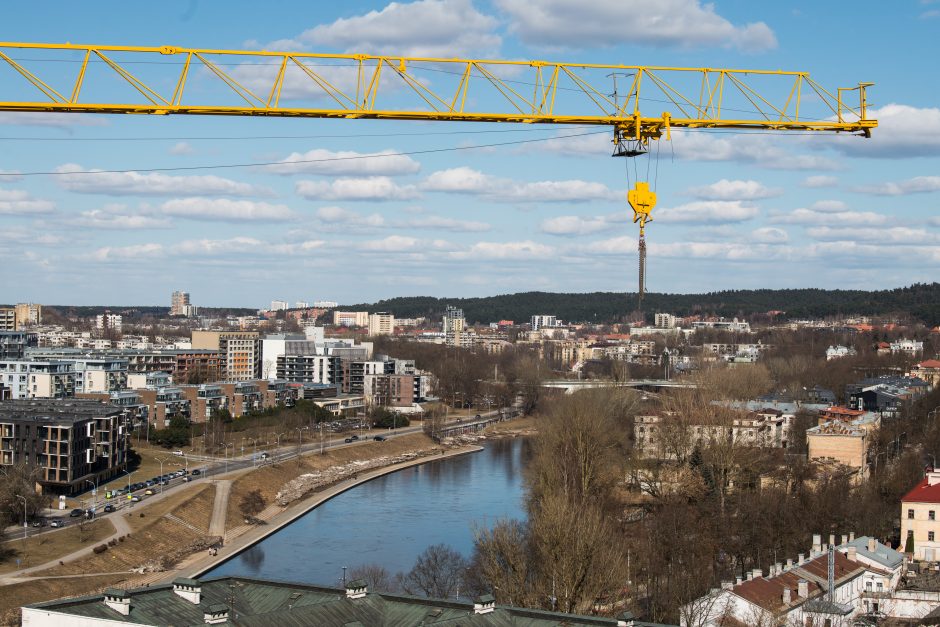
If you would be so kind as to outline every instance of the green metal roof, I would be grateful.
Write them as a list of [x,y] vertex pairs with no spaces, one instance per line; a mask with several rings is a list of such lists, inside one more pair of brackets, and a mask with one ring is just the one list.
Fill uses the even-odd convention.
[[497,605],[492,613],[474,614],[473,603],[370,592],[360,599],[347,599],[345,589],[239,577],[224,577],[192,582],[201,587],[201,604],[193,604],[175,593],[172,584],[129,590],[130,612],[126,617],[104,604],[102,595],[60,600],[25,606],[69,615],[126,622],[143,625],[202,625],[207,612],[216,614],[219,605],[229,611],[227,624],[263,627],[274,625],[289,627],[351,627],[357,625],[376,627],[416,627],[420,625],[499,627],[617,626],[617,619],[575,615]]

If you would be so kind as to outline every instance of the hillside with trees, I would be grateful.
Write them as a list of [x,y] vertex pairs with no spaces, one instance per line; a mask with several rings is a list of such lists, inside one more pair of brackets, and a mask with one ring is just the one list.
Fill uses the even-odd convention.
[[[648,319],[656,312],[667,312],[682,316],[698,314],[728,317],[744,317],[774,311],[783,311],[788,318],[819,318],[850,315],[883,316],[890,315],[909,316],[932,326],[940,325],[940,282],[879,291],[807,289],[769,290],[732,290],[699,294],[677,294],[647,293],[644,298],[646,315]],[[437,317],[450,305],[462,308],[468,321],[472,323],[486,323],[506,319],[522,322],[537,314],[553,314],[566,321],[606,323],[623,321],[633,315],[637,299],[636,293],[608,292],[578,293],[525,292],[476,298],[397,297],[368,304],[347,305],[343,309],[393,312],[398,317]]]

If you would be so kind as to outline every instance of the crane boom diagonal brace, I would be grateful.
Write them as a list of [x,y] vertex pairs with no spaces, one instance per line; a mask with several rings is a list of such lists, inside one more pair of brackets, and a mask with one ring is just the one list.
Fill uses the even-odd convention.
[[[866,83],[833,91],[823,88],[805,72],[564,63],[533,61],[455,59],[377,55],[199,49],[168,46],[150,47],[0,42],[0,63],[19,76],[26,91],[21,95],[5,88],[0,111],[216,115],[571,124],[613,126],[623,136],[638,139],[658,138],[670,128],[801,130],[868,134],[878,123],[867,117]],[[611,99],[601,78],[613,72],[633,78],[624,99]],[[133,101],[96,95],[104,85],[113,86],[113,77],[132,88]],[[130,70],[146,65],[163,73],[148,84]],[[665,112],[645,115],[639,105],[654,102]],[[54,72],[45,66],[63,67],[62,61],[72,61],[76,72]],[[482,89],[493,95],[486,111],[479,106]],[[851,105],[843,98],[845,90],[858,90],[858,101]],[[810,98],[816,106],[815,114],[806,115]],[[205,88],[212,82],[221,88],[218,93]],[[43,66],[43,74],[29,67]],[[50,54],[67,58],[41,58]]]

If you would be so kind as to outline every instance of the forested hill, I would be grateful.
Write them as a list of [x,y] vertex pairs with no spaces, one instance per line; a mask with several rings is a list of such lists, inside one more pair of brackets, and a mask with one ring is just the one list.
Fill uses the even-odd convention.
[[[932,326],[940,325],[940,283],[935,282],[890,290],[873,291],[853,290],[798,289],[778,290],[735,290],[698,294],[668,294],[650,293],[645,296],[644,309],[649,317],[656,312],[669,312],[680,316],[698,314],[739,317],[776,310],[785,312],[788,318],[815,318],[853,314],[866,315],[908,314]],[[506,319],[522,322],[537,314],[555,315],[564,321],[612,322],[622,320],[634,311],[637,301],[636,294],[607,292],[581,293],[524,292],[520,293],[476,298],[398,297],[373,303],[343,306],[347,310],[389,311],[400,317],[440,316],[448,304],[462,308],[468,321],[474,323],[486,323]]]

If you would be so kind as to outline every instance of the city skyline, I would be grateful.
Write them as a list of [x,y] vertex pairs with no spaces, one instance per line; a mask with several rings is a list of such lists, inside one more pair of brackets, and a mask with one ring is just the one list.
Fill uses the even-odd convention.
[[[182,285],[200,306],[260,306],[274,299],[373,302],[393,296],[467,297],[526,291],[636,291],[636,229],[630,222],[623,160],[610,159],[610,135],[600,128],[487,124],[128,116],[0,114],[0,139],[8,149],[0,163],[0,264],[4,265],[3,296],[8,302],[162,304]],[[804,70],[828,88],[871,81],[871,115],[880,121],[871,139],[681,132],[659,146],[658,204],[649,230],[648,290],[687,293],[726,289],[814,287],[876,289],[933,281],[939,268],[940,114],[930,85],[916,77],[930,74],[939,12],[929,1],[874,8],[875,18],[839,30],[839,8],[797,2],[786,7],[674,0],[631,13],[613,2],[596,2],[571,16],[560,1],[526,12],[516,0],[424,2],[360,2],[310,11],[298,3],[274,16],[248,3],[233,3],[222,17],[197,3],[127,9],[105,3],[89,11],[61,3],[54,24],[39,7],[19,7],[16,40],[406,54],[588,62]],[[904,43],[874,50],[869,42],[887,38]],[[280,163],[274,167],[212,168],[245,163]],[[0,74],[0,86],[14,81],[9,67]],[[69,174],[87,170],[119,170],[95,175]],[[567,28],[566,15],[584,27]]]

